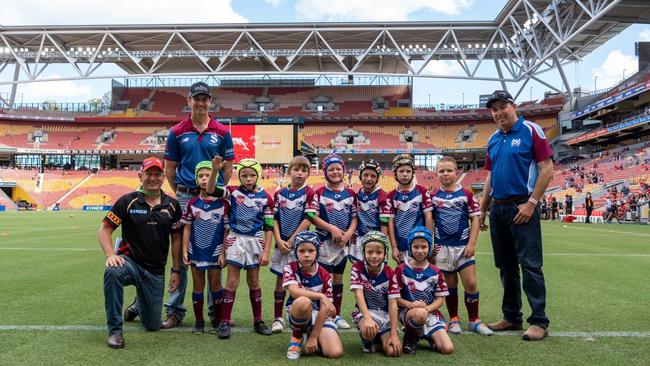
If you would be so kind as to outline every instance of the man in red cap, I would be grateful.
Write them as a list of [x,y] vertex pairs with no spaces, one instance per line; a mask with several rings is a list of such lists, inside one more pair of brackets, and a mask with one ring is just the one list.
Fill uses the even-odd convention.
[[[125,286],[134,285],[137,291],[138,314],[145,329],[152,331],[160,329],[165,278],[165,267],[169,251],[170,236],[171,236],[173,265],[169,288],[171,292],[178,286],[181,248],[182,226],[180,222],[182,211],[177,200],[165,194],[161,188],[165,178],[163,161],[155,156],[144,160],[138,176],[142,185],[137,190],[120,197],[104,219],[98,233],[99,243],[107,259],[103,282],[108,331],[109,335],[108,344],[111,348],[124,348],[122,309]],[[121,225],[122,233],[116,252],[112,243],[112,232]]]

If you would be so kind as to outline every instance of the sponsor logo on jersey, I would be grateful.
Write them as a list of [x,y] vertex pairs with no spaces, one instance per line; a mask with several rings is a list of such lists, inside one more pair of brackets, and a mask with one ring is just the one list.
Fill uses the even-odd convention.
[[148,214],[148,210],[140,209],[130,209],[129,212],[131,214]]

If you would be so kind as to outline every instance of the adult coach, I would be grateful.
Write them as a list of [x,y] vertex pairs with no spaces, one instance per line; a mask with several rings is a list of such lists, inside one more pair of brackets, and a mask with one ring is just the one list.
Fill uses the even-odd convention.
[[[191,114],[171,129],[167,140],[165,154],[166,165],[165,174],[168,181],[183,209],[185,209],[188,201],[199,193],[199,188],[196,182],[194,171],[197,164],[201,161],[210,161],[217,155],[221,156],[226,163],[220,173],[218,184],[222,185],[230,180],[232,173],[232,162],[234,158],[234,151],[232,138],[226,126],[218,122],[208,114],[212,99],[210,88],[206,83],[198,82],[191,85],[187,103],[191,110]],[[169,302],[165,304],[167,317],[161,326],[165,329],[175,327],[184,318],[186,310],[183,304],[187,283],[187,269],[186,265],[181,265],[180,282],[176,291],[172,292]]]
[[[516,115],[516,106],[512,97],[507,91],[495,91],[486,104],[499,128],[490,138],[488,142],[485,168],[488,172],[480,205],[480,224],[482,230],[486,230],[485,219],[489,204],[493,201],[490,211],[490,229],[495,265],[499,270],[504,293],[502,303],[503,319],[487,326],[494,331],[515,330],[522,329],[522,319],[521,284],[527,297],[533,314],[526,320],[530,325],[523,336],[523,340],[541,340],[547,336],[548,319],[545,312],[546,294],[543,272],[542,242],[539,212],[536,208],[553,175],[552,152],[541,127]],[[520,281],[520,266],[523,277]]]
[[[164,194],[161,188],[164,181],[163,164],[161,159],[153,157],[144,160],[139,176],[142,185],[137,191],[126,194],[118,200],[103,220],[98,233],[98,240],[107,258],[104,279],[105,308],[109,335],[108,344],[111,348],[124,348],[122,309],[123,303],[124,286],[135,285],[141,320],[146,330],[153,331],[160,329],[164,286],[165,267],[168,255],[171,234],[173,264],[169,287],[170,292],[175,290],[179,281],[181,242],[181,208],[177,200]],[[118,226],[122,226],[122,236],[116,254],[112,242],[112,234]]]

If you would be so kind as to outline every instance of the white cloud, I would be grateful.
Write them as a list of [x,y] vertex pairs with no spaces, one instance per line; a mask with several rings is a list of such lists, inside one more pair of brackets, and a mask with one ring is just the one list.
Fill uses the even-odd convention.
[[[22,95],[26,102],[41,102],[47,100],[54,100],[58,102],[67,102],[72,101],[79,102],[83,102],[96,97],[101,97],[101,95],[93,95],[93,91],[91,87],[83,82],[63,81],[46,82],[28,83],[20,85],[17,90],[19,100],[23,98],[19,97]],[[59,79],[63,77],[58,74],[50,74],[43,77],[45,79]]]
[[460,65],[456,61],[446,60],[434,60],[429,62],[422,73],[435,75],[440,76],[446,76],[459,75],[463,73],[463,70]]
[[635,56],[625,54],[620,50],[615,50],[610,52],[601,66],[592,70],[592,77],[597,77],[596,84],[597,89],[602,89],[610,87],[623,80],[624,73],[626,77],[631,75],[637,71],[638,66],[638,62]]
[[240,23],[247,22],[246,18],[234,10],[230,0],[215,0],[208,2],[192,4],[179,0],[119,0],[90,2],[79,0],[63,0],[46,2],[41,0],[24,0],[20,1],[1,1],[0,24],[4,26],[17,25],[84,25],[107,24],[171,24],[194,23]]
[[271,5],[271,6],[276,8],[280,6],[282,1],[283,0],[263,0],[267,3]]
[[639,40],[643,42],[645,42],[650,41],[650,29],[647,29],[639,33]]
[[410,14],[420,11],[430,11],[448,15],[457,15],[471,6],[474,0],[409,0],[405,1],[387,0],[330,0],[326,1],[320,0],[297,0],[295,6],[296,13],[298,20],[353,21],[400,21],[407,20]]

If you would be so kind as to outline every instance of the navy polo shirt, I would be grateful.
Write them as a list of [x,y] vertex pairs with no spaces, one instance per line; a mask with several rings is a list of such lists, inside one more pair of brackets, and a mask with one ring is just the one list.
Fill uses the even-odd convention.
[[492,172],[491,177],[491,196],[496,199],[505,199],[517,196],[527,196],[533,192],[539,172],[537,163],[545,160],[553,155],[542,128],[536,124],[519,117],[514,126],[507,133],[499,129],[490,137],[488,142],[485,169]]
[[[176,183],[192,189],[198,188],[195,177],[195,167],[200,161],[211,160],[217,155],[221,156],[225,161],[234,160],[234,149],[231,135],[226,126],[211,118],[207,128],[200,134],[193,125],[189,115],[183,121],[176,125],[171,129],[167,140],[164,159],[178,162],[177,172],[175,182]],[[223,171],[219,176],[219,181],[223,186]]]

